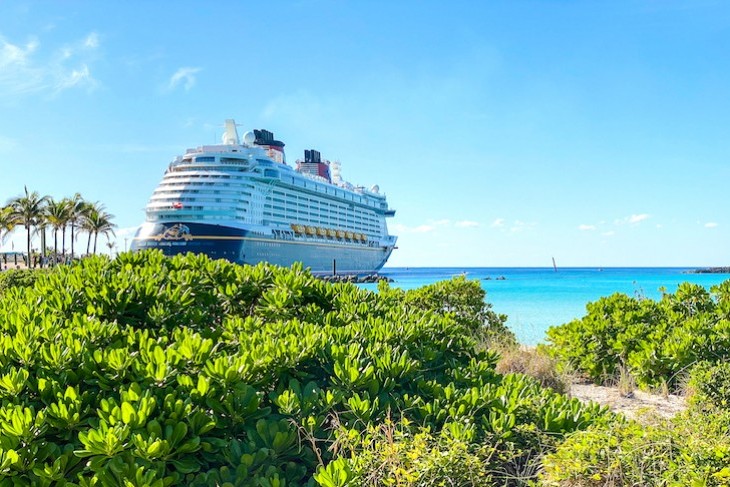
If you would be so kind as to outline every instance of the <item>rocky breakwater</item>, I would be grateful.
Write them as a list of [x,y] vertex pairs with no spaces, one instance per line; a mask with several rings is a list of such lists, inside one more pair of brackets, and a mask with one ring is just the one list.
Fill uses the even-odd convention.
[[362,276],[354,275],[337,274],[333,275],[329,275],[319,276],[322,280],[329,282],[340,282],[359,283],[357,284],[366,283],[376,283],[380,281],[384,280],[388,282],[393,282],[393,280],[387,277],[376,274],[366,275]]
[[688,271],[686,273],[697,274],[730,274],[730,267],[710,267],[708,268],[696,269]]

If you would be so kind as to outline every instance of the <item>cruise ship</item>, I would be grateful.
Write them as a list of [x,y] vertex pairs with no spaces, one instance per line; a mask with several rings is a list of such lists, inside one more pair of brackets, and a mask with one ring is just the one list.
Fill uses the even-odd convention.
[[389,234],[385,218],[395,216],[377,185],[367,188],[350,184],[342,179],[340,162],[324,160],[318,150],[305,150],[303,159],[297,160],[294,166],[287,164],[283,143],[267,130],[248,131],[240,140],[235,120],[226,120],[222,143],[189,149],[172,161],[146,207],[146,220],[136,232],[131,250],[160,249],[167,255],[189,252],[203,253],[213,258],[223,258],[239,264],[254,264],[263,261],[286,267],[300,261],[315,274],[373,274],[383,266],[395,247],[396,237]]

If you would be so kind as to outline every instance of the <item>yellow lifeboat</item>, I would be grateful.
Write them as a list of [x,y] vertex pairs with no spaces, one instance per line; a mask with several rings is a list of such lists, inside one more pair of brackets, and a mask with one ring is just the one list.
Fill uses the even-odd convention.
[[315,235],[316,233],[316,228],[311,226],[306,226],[305,229],[305,233],[309,235]]
[[352,240],[354,236],[352,231],[346,231],[345,234],[346,239]]
[[336,233],[337,238],[343,239],[344,237],[345,239],[345,232],[341,230],[337,230]]
[[291,227],[293,231],[297,234],[301,234],[305,231],[303,226],[301,225],[296,224],[292,224]]
[[366,242],[368,239],[366,235],[364,234],[360,234],[360,239],[362,242]]
[[317,230],[317,235],[322,236],[326,236],[327,232],[327,230],[326,229],[321,227],[317,227],[316,232]]
[[337,232],[333,229],[327,229],[327,233],[328,237],[333,238],[337,236]]

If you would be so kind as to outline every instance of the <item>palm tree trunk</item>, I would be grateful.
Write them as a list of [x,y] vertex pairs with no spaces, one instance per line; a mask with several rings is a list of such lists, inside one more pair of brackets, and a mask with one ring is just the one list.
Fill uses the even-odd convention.
[[46,231],[45,227],[41,227],[41,235],[40,233],[41,240],[40,247],[41,245],[40,254],[40,267],[43,268],[45,259],[46,257]]
[[66,226],[65,224],[62,228],[62,254],[65,255],[65,242],[66,230]]
[[71,256],[72,260],[74,256],[74,249],[75,229],[75,225],[73,221],[71,224]]
[[58,264],[58,254],[57,239],[57,235],[58,231],[55,227],[54,230],[54,264]]
[[96,254],[97,246],[97,244],[98,232],[95,232],[94,235],[94,244],[93,251],[94,255]]
[[31,268],[31,230],[30,226],[27,227],[27,268]]
[[90,251],[90,246],[92,237],[92,233],[90,231],[89,234],[87,242],[86,254],[88,255]]

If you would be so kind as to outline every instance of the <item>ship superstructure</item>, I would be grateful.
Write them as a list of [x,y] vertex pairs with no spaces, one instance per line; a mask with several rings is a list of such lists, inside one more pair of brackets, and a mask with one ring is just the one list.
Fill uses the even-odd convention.
[[137,232],[132,249],[159,248],[169,255],[184,252],[202,252],[213,258],[224,258],[233,262],[252,264],[264,261],[286,266],[299,261],[316,273],[368,274],[380,270],[395,247],[396,237],[388,234],[386,218],[395,214],[377,187],[354,186],[342,179],[340,163],[324,160],[317,150],[306,150],[302,161],[297,159],[295,168],[287,164],[283,143],[267,130],[248,131],[240,141],[234,120],[227,120],[222,144],[192,148],[172,161],[146,207],[146,221]]

